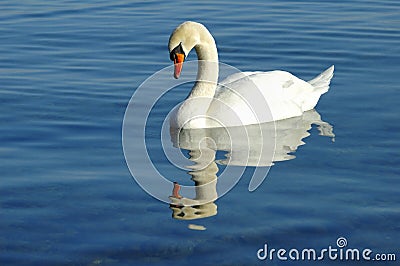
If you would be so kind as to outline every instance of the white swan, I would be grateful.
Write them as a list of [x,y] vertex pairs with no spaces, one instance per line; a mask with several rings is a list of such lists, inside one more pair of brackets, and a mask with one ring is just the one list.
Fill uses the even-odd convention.
[[170,58],[174,63],[174,77],[179,79],[183,63],[189,52],[194,48],[198,57],[198,67],[197,80],[186,100],[175,110],[170,119],[171,127],[178,128],[202,128],[225,127],[256,124],[284,119],[299,116],[304,112],[314,108],[322,94],[328,91],[331,78],[333,77],[334,66],[333,65],[315,78],[307,82],[300,79],[285,71],[257,72],[243,72],[231,75],[218,84],[218,54],[214,39],[205,26],[199,23],[188,21],[178,26],[171,35],[169,41]]

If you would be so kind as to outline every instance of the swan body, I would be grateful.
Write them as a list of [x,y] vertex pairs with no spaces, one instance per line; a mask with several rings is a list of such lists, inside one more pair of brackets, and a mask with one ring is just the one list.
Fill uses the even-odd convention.
[[183,62],[189,52],[194,48],[198,57],[198,70],[196,82],[189,95],[181,105],[175,109],[170,118],[171,127],[178,128],[206,128],[239,126],[257,124],[285,119],[302,115],[306,111],[313,109],[316,105],[321,95],[328,91],[331,78],[333,77],[334,66],[332,66],[310,81],[304,81],[285,71],[255,72],[239,72],[229,76],[218,83],[218,54],[214,39],[206,27],[199,23],[188,21],[178,26],[171,35],[169,42],[170,57],[174,62],[175,70],[174,75],[177,79],[181,72]]

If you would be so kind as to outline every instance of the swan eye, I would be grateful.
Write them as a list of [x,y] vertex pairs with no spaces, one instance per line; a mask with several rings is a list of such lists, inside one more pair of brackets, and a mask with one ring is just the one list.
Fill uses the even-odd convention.
[[182,47],[182,43],[181,43],[173,49],[170,53],[170,60],[173,61],[175,60],[177,56],[175,55],[179,54],[183,54],[185,59],[186,56],[184,52]]
[[170,54],[170,60],[173,61],[175,60],[176,54],[172,51]]

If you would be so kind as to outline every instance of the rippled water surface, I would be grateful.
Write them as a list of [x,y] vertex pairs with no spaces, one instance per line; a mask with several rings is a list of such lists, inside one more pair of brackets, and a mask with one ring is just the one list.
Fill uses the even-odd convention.
[[[376,253],[397,253],[397,262],[386,262],[395,266],[400,258],[399,141],[400,85],[400,3],[394,0],[374,1],[203,1],[196,4],[182,1],[40,1],[4,1],[0,2],[0,159],[0,265],[311,265],[364,265],[365,261],[334,261],[326,259],[322,262],[262,261],[257,260],[256,252],[266,243],[272,248],[313,248],[319,250],[335,245],[338,237],[345,237],[350,248],[369,248]],[[221,61],[245,71],[284,69],[307,81],[334,63],[336,68],[330,91],[322,97],[317,107],[321,119],[334,127],[335,138],[320,136],[316,124],[309,130],[310,134],[294,154],[296,159],[276,163],[261,186],[251,194],[248,190],[251,168],[230,192],[215,202],[216,215],[202,219],[187,221],[172,218],[174,208],[151,197],[141,189],[131,176],[124,158],[121,135],[125,109],[136,88],[152,74],[170,65],[167,45],[170,32],[185,19],[203,22],[215,36]],[[152,112],[146,136],[151,154],[158,167],[182,183],[191,183],[186,171],[173,168],[164,157],[159,146],[160,122],[179,99],[183,99],[188,92],[182,87],[165,96],[165,100]],[[191,53],[188,59],[195,59],[195,54]]]

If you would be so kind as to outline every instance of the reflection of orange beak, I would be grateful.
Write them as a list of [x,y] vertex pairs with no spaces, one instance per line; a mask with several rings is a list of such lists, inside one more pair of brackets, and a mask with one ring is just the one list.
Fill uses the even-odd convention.
[[181,186],[176,182],[174,182],[174,186],[172,194],[173,197],[179,199],[183,197],[180,194],[179,196],[179,192],[181,188]]
[[178,79],[180,75],[182,68],[184,60],[184,54],[178,53],[177,53],[174,60],[174,78]]

